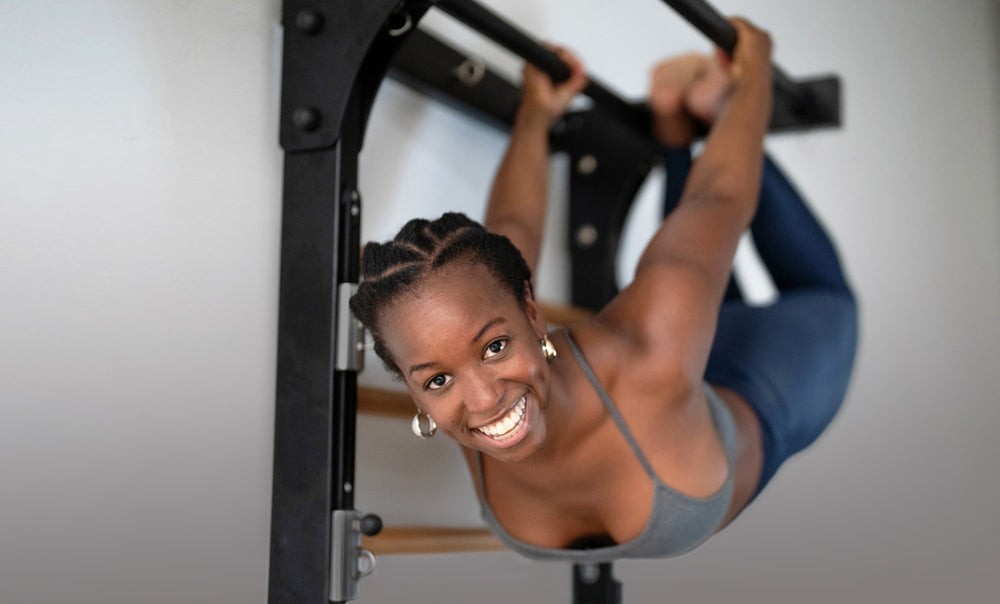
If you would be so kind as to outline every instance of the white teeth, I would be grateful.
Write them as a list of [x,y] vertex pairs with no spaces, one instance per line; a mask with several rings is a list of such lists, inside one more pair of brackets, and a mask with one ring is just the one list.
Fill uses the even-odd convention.
[[523,422],[525,413],[526,403],[526,398],[522,397],[507,416],[490,425],[481,427],[475,429],[496,440],[503,440],[510,437]]

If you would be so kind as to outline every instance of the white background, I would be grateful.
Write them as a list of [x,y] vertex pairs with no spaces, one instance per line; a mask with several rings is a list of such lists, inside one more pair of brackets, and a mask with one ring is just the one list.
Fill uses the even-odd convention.
[[[0,603],[238,603],[266,602],[281,189],[281,151],[277,143],[280,37],[278,0],[39,1],[0,3]],[[721,12],[747,15],[772,31],[776,61],[794,76],[837,72],[845,85],[843,129],[771,137],[767,143],[835,235],[862,304],[862,340],[856,375],[842,414],[815,447],[790,461],[749,511],[705,546],[678,559],[618,563],[627,602],[986,602],[995,600],[995,575],[1000,565],[1000,485],[1000,396],[1000,6],[997,2],[718,0]],[[379,95],[361,165],[365,238],[385,239],[408,218],[457,208],[477,216],[504,143],[502,135],[388,82]],[[492,0],[487,3],[538,37],[559,41],[578,51],[592,73],[630,99],[641,97],[651,62],[674,52],[709,49],[699,34],[655,0]],[[416,443],[403,422],[360,419],[357,505],[393,523],[476,524],[477,512],[467,477],[449,442]],[[568,602],[570,570],[563,564],[538,564],[505,553],[381,557],[375,574],[363,582],[360,603]],[[538,280],[542,298],[566,299],[560,226],[562,171],[553,170],[555,216]],[[425,24],[516,77],[519,62],[441,15],[431,14]],[[641,245],[643,219],[636,219],[627,257]],[[371,358],[363,381],[383,383]],[[644,198],[657,197],[655,178]]]

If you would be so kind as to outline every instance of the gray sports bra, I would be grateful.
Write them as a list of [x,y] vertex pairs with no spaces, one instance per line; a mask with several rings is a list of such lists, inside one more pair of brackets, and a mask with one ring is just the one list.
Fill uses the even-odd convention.
[[729,470],[726,480],[716,493],[705,498],[693,497],[681,493],[662,482],[639,447],[625,422],[568,331],[564,334],[578,362],[616,424],[654,484],[654,496],[652,510],[644,530],[635,538],[623,544],[587,549],[558,549],[541,547],[519,541],[506,532],[494,515],[487,501],[481,454],[477,453],[480,490],[483,495],[481,503],[481,516],[488,527],[511,549],[529,558],[545,560],[565,560],[577,563],[605,562],[623,558],[656,558],[676,556],[692,550],[710,537],[722,522],[730,503],[733,492],[733,470],[737,452],[736,427],[728,407],[709,386],[705,383],[706,396],[712,416],[725,447]]

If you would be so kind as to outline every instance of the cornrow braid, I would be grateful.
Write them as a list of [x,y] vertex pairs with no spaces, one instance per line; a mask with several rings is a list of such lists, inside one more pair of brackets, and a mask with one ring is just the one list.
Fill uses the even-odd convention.
[[481,225],[461,213],[446,213],[436,220],[414,219],[405,224],[391,241],[383,243],[370,242],[364,247],[362,273],[363,279],[350,302],[350,309],[372,335],[375,352],[391,373],[401,377],[401,373],[386,347],[378,326],[379,313],[399,296],[412,290],[427,274],[459,259],[466,259],[485,266],[514,297],[523,308],[526,302],[525,283],[530,288],[531,272],[519,251],[506,237],[489,232]]

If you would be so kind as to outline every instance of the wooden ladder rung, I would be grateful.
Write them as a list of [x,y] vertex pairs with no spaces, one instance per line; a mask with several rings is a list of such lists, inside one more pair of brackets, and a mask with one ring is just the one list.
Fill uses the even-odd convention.
[[415,406],[411,398],[407,393],[387,390],[376,388],[358,386],[358,413],[411,419],[415,411]]
[[594,312],[589,310],[569,305],[544,302],[539,302],[539,306],[548,322],[557,325],[564,326],[585,320],[594,316]]
[[502,550],[506,548],[487,528],[433,527],[384,527],[380,533],[373,537],[362,536],[362,546],[377,555],[384,554],[413,554],[494,551]]

